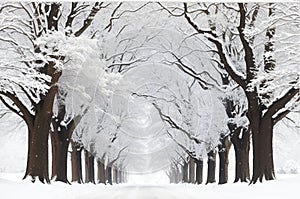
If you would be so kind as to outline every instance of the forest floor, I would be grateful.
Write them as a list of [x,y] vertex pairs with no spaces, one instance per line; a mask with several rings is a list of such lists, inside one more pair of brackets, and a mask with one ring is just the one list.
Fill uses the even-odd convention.
[[277,180],[269,182],[259,183],[253,185],[249,185],[246,183],[230,183],[223,185],[212,184],[208,185],[173,184],[169,185],[140,185],[136,184],[108,185],[107,186],[103,185],[85,184],[81,185],[77,184],[69,185],[57,182],[53,182],[49,185],[45,185],[40,183],[31,183],[30,180],[22,180],[22,173],[0,173],[0,199],[16,199],[20,198],[25,199],[34,199],[39,198],[48,199],[200,199],[218,199],[222,198],[227,199],[242,199],[265,198],[280,199],[284,198],[293,199],[299,198],[300,192],[300,174],[277,174]]

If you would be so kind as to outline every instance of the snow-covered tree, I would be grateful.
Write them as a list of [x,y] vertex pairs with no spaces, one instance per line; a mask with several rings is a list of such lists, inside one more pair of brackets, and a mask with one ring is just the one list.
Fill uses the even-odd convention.
[[[204,39],[209,42],[208,47],[212,49],[218,57],[212,59],[218,62],[235,82],[242,88],[246,96],[248,106],[246,115],[249,121],[249,128],[252,134],[253,152],[253,171],[252,182],[254,183],[264,177],[268,180],[274,179],[274,173],[272,145],[273,126],[283,117],[293,109],[299,100],[299,73],[297,68],[299,61],[298,49],[299,45],[299,4],[295,3],[269,4],[246,3],[232,4],[225,3],[193,4],[184,3],[182,7],[178,7],[172,15],[178,17],[184,18],[189,26],[197,33],[196,37],[200,37],[200,41]],[[241,55],[235,59],[231,55],[237,52]],[[207,44],[207,42],[199,42],[200,45]],[[230,38],[234,36],[234,41]],[[289,50],[281,50],[289,48]]]
[[[28,158],[25,176],[38,177],[41,182],[45,181],[49,182],[48,171],[48,136],[53,114],[53,104],[58,91],[59,82],[64,70],[76,70],[91,62],[87,62],[84,58],[93,58],[94,62],[102,57],[92,57],[83,45],[90,44],[95,41],[83,35],[91,25],[97,13],[102,9],[106,8],[110,4],[97,2],[92,4],[75,2],[71,3],[44,3],[30,2],[22,3],[1,3],[1,42],[11,50],[12,54],[1,60],[6,62],[0,65],[5,68],[5,77],[0,84],[6,87],[1,87],[1,101],[23,118],[28,126],[29,137]],[[58,113],[62,120],[57,124],[72,129],[74,129],[74,121],[67,123],[63,122],[64,113]],[[58,180],[66,181],[64,174]],[[67,140],[68,143],[70,135],[65,135]],[[64,112],[64,108],[59,107],[58,109]],[[8,85],[7,79],[13,83]],[[3,55],[3,49],[1,49],[1,55]],[[12,63],[9,59],[14,59]],[[66,172],[63,168],[61,172]],[[60,127],[55,128],[58,131]]]

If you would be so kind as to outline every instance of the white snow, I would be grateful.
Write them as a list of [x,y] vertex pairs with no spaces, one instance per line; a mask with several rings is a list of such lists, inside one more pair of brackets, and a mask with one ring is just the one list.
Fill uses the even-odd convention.
[[246,183],[231,183],[224,185],[210,184],[212,185],[198,185],[182,184],[160,185],[156,184],[144,185],[129,184],[108,186],[103,185],[85,184],[81,185],[77,184],[69,185],[57,182],[52,183],[51,185],[44,185],[40,183],[34,183],[20,180],[23,174],[10,174],[0,173],[0,188],[1,198],[7,199],[28,198],[33,199],[37,198],[50,199],[83,199],[97,199],[101,198],[110,199],[186,199],[184,198],[193,199],[206,198],[213,199],[226,198],[235,199],[244,198],[242,199],[265,198],[280,199],[284,197],[290,199],[298,198],[300,193],[299,189],[300,181],[300,175],[278,175],[278,179],[275,181],[255,184],[250,186]]

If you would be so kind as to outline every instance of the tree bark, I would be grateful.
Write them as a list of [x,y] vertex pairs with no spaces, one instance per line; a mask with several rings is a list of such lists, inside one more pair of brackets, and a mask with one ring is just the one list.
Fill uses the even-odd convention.
[[112,185],[112,167],[111,166],[107,166],[106,171],[106,175],[107,183],[111,185]]
[[183,163],[182,170],[183,175],[182,179],[183,183],[188,183],[188,163],[186,161]]
[[[59,181],[67,183],[69,183],[68,179],[67,178],[67,160],[69,143],[70,141],[68,135],[69,133],[65,127],[61,126],[58,124],[54,125],[52,126],[54,126],[54,130],[51,134],[52,144],[52,151],[55,153],[52,153],[52,168],[55,168],[52,172],[52,178],[55,178],[55,181]],[[56,128],[59,127],[60,129]]]
[[195,163],[193,159],[194,158],[190,158],[189,163],[189,183],[193,183],[194,185],[195,181]]
[[231,144],[230,140],[229,139],[227,135],[226,137],[225,137],[221,139],[221,143],[218,147],[219,161],[219,184],[224,184],[228,182],[228,167],[229,161],[228,157]]
[[78,182],[79,184],[83,183],[82,172],[82,159],[81,161],[82,146],[81,146],[75,142],[71,141],[72,149],[71,155],[72,173],[72,182]]
[[211,183],[215,183],[216,181],[215,176],[216,160],[216,152],[214,149],[212,150],[208,153],[208,171],[206,184]]
[[38,122],[36,123],[40,124],[40,127],[34,129],[34,131],[30,132],[30,137],[28,157],[27,165],[25,174],[24,179],[28,176],[31,176],[33,183],[35,180],[37,176],[39,180],[44,183],[45,181],[50,184],[48,169],[48,133],[50,132],[45,131],[46,127],[42,127],[42,123]]
[[[231,140],[233,144],[235,152],[235,178],[234,182],[238,182],[239,181],[244,182],[248,182],[250,178],[249,163],[249,159],[250,139],[250,134],[248,129],[241,127],[240,127],[233,131],[235,132],[231,135]],[[239,134],[241,133],[241,139],[239,135]]]
[[202,159],[198,160],[197,159],[195,160],[196,166],[196,183],[198,184],[202,184],[203,180],[203,161]]
[[94,156],[89,152],[85,149],[84,148],[85,160],[85,183],[90,183],[90,182],[95,184],[94,163]]
[[99,159],[97,162],[98,177],[97,181],[98,179],[98,183],[104,184],[106,183],[105,174],[105,166]]
[[274,166],[273,155],[273,122],[271,116],[270,118],[266,116],[262,119],[260,130],[260,134],[261,134],[259,142],[260,142],[260,147],[262,151],[261,151],[260,155],[261,173],[259,179],[261,183],[264,175],[266,180],[274,180],[275,178]]

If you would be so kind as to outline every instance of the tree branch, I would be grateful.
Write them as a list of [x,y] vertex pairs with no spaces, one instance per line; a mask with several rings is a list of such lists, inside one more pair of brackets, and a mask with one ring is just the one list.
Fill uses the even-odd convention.
[[162,113],[161,109],[154,103],[152,103],[153,105],[157,110],[162,120],[163,121],[167,122],[170,126],[172,128],[176,129],[180,131],[186,135],[187,135],[189,139],[193,141],[197,144],[203,143],[207,143],[205,141],[198,139],[195,137],[191,136],[191,134],[184,129],[178,125],[177,124],[177,123],[173,121],[171,117]]
[[[8,108],[23,118],[26,123],[27,123],[29,127],[33,125],[34,117],[23,103],[14,95],[10,93],[6,92],[0,91],[0,95],[6,96],[8,98],[14,103],[22,114],[21,116],[20,114],[20,113],[14,109],[9,105]],[[1,101],[5,104],[3,105],[8,105],[2,97],[0,96]]]
[[182,149],[187,153],[190,158],[195,159],[195,154],[193,153],[180,143],[173,137],[169,131],[167,131],[168,134],[173,141]]
[[275,125],[284,118],[287,116],[285,115],[287,115],[292,111],[288,109],[278,114],[276,117],[272,119],[273,121],[273,125]]
[[103,4],[103,2],[96,2],[93,7],[86,19],[85,19],[83,24],[81,28],[77,31],[76,31],[74,35],[77,37],[79,36],[90,26],[96,15],[102,7],[101,7]]
[[19,116],[24,120],[25,120],[25,119],[21,113],[21,111],[19,111],[14,108],[4,100],[2,96],[0,96],[0,99],[5,106],[10,110]]
[[112,166],[120,157],[121,153],[127,148],[127,146],[123,148],[118,152],[117,157],[108,163],[108,166]]
[[232,63],[231,65],[229,62],[230,60],[231,59],[226,56],[225,51],[221,42],[217,39],[217,34],[210,30],[203,30],[198,27],[191,19],[188,15],[187,7],[187,3],[184,3],[185,17],[188,22],[198,33],[203,34],[207,37],[210,42],[214,43],[217,49],[219,57],[220,57],[221,61],[223,64],[225,69],[229,74],[233,80],[237,82],[243,89],[247,89],[246,88],[245,78],[235,70],[232,68],[234,68]]
[[[291,87],[287,92],[287,93],[280,98],[275,101],[271,104],[266,112],[263,117],[271,117],[275,114],[281,109],[285,107],[285,106],[295,95],[299,94],[299,88],[297,88]],[[280,118],[279,116],[278,120]]]
[[67,16],[67,20],[65,26],[66,30],[67,29],[66,31],[66,35],[68,35],[72,34],[72,26],[74,19],[76,16],[77,10],[76,8],[78,4],[78,2],[72,2],[71,9],[69,15]]
[[243,46],[245,54],[245,57],[244,57],[246,65],[247,83],[248,83],[255,78],[257,74],[257,69],[254,60],[254,55],[251,47],[250,46],[249,41],[247,41],[244,32],[246,24],[246,12],[243,3],[238,3],[238,4],[240,11],[239,10],[240,16],[240,23],[238,27],[239,37]]

